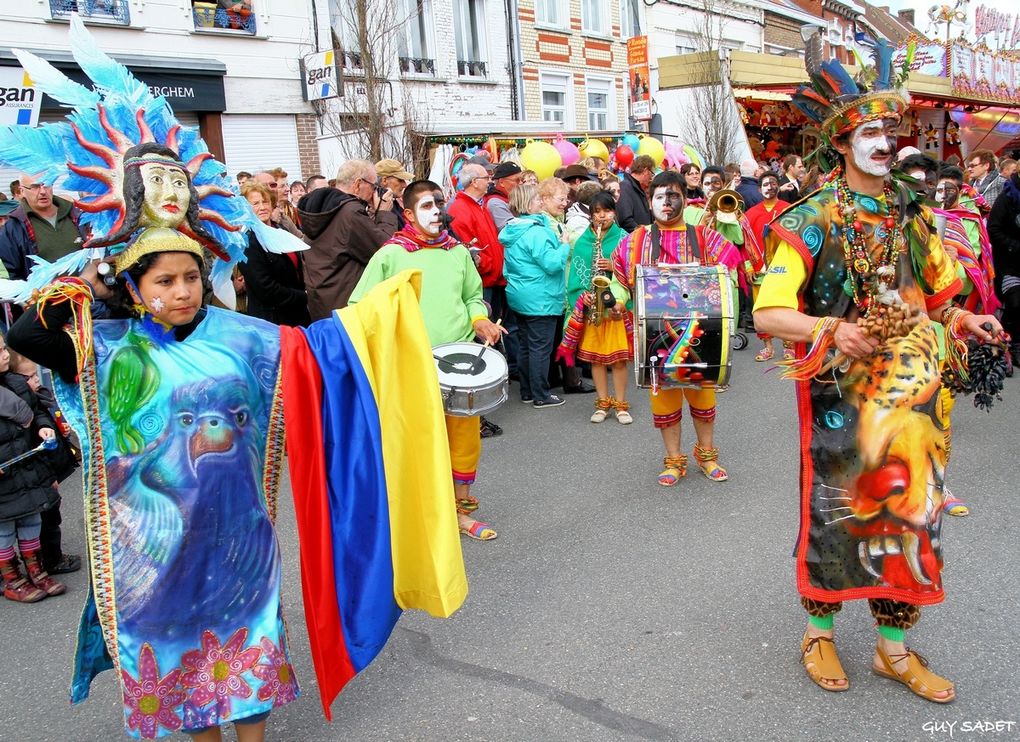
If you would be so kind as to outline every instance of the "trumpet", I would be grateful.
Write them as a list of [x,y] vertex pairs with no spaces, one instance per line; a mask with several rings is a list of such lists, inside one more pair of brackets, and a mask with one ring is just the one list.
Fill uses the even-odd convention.
[[592,277],[590,287],[594,300],[588,314],[589,323],[595,326],[599,326],[603,320],[605,311],[615,306],[616,300],[610,288],[611,278],[604,272],[598,269],[599,262],[604,259],[602,248],[602,232],[600,228],[595,231],[596,239],[593,251],[593,256],[591,269]]
[[739,219],[739,215],[743,213],[745,204],[741,196],[737,191],[730,189],[722,189],[714,194],[709,201],[707,205],[706,211],[712,214],[722,221],[730,221],[735,222]]

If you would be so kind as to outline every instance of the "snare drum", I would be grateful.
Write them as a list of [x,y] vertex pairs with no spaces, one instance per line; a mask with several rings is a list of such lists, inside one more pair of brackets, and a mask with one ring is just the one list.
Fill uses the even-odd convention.
[[730,347],[734,328],[735,302],[729,272],[725,266],[675,265],[646,266],[638,264],[636,273],[635,368],[637,385],[643,388],[714,387],[728,384],[731,369]]
[[440,387],[446,413],[453,416],[469,417],[482,415],[498,407],[508,399],[508,368],[505,358],[494,348],[471,342],[459,342],[438,345],[432,349],[439,379]]

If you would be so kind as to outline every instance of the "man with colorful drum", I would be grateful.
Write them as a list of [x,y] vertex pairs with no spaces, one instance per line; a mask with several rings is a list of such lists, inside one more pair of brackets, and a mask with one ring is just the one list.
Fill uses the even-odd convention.
[[[494,344],[506,330],[490,321],[482,297],[482,281],[468,250],[442,229],[441,211],[434,194],[441,189],[430,181],[414,181],[403,192],[405,226],[380,248],[370,260],[348,303],[354,304],[377,284],[405,270],[419,270],[423,273],[420,305],[432,347],[440,344],[472,340],[476,335]],[[480,418],[447,415],[446,419],[460,531],[474,540],[492,540],[498,535],[490,526],[469,516],[478,508],[478,501],[470,492],[481,451]]]
[[[654,220],[651,226],[640,226],[619,244],[613,255],[614,274],[633,295],[637,265],[647,265],[700,263],[704,265],[724,264],[733,269],[740,260],[733,246],[714,230],[685,224],[683,216],[685,202],[683,177],[674,171],[665,171],[655,176],[650,185],[651,210]],[[659,485],[673,487],[686,475],[688,456],[682,453],[680,423],[685,398],[689,407],[697,437],[693,452],[699,466],[709,479],[719,482],[728,480],[728,473],[718,462],[719,450],[714,443],[714,422],[716,414],[716,389],[691,387],[653,390],[650,397],[654,424],[661,432],[665,448],[664,469],[658,477]]]

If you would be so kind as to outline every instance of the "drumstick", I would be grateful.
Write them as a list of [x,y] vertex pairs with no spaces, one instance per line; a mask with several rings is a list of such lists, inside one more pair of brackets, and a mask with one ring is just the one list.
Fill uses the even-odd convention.
[[[477,364],[481,359],[485,351],[491,344],[491,340],[486,340],[483,345],[482,350],[478,354],[472,363],[470,368],[469,373],[473,374],[475,370]],[[495,324],[497,327],[501,326],[502,318],[499,318]]]

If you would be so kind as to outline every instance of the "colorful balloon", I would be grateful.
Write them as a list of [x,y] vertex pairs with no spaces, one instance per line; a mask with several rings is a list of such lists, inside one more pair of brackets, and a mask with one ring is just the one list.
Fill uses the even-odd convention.
[[657,167],[661,166],[665,156],[665,150],[663,144],[656,138],[649,136],[641,135],[639,138],[639,145],[636,151],[638,155],[646,155],[651,156]]
[[614,158],[618,167],[621,169],[627,169],[633,161],[634,157],[634,152],[632,148],[626,144],[622,144],[617,147],[614,153]]
[[581,157],[578,147],[569,141],[565,139],[560,134],[554,142],[553,146],[560,154],[562,166],[565,167],[573,164],[579,161]]
[[458,152],[451,160],[449,171],[452,185],[455,190],[459,190],[459,173],[462,167],[467,163],[469,156],[463,152]]
[[671,140],[666,142],[664,146],[666,154],[665,161],[668,167],[678,169],[682,165],[688,163],[689,159],[684,152],[681,144],[675,140]]
[[521,152],[521,162],[524,168],[535,172],[540,181],[553,176],[556,170],[563,166],[560,152],[552,145],[543,141],[529,141]]
[[636,134],[629,133],[622,136],[622,144],[627,146],[633,151],[637,151],[640,141]]
[[585,158],[599,158],[603,163],[608,163],[609,155],[608,149],[603,141],[596,139],[587,139],[580,145],[579,149],[581,156]]
[[683,151],[691,162],[695,164],[700,168],[704,168],[704,163],[701,157],[695,149],[690,145],[683,145]]

